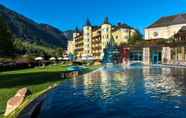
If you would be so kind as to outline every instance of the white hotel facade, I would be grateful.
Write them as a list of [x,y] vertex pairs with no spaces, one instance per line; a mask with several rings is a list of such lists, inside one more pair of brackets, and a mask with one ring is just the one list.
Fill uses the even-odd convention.
[[[186,26],[186,14],[178,14],[178,15],[163,17],[162,17],[151,25],[145,29],[145,40],[150,40],[167,39],[174,38],[174,37],[180,30]],[[151,61],[156,59],[157,58],[161,58],[161,62],[157,62],[166,64],[176,63],[171,61],[173,60],[184,61],[185,61],[186,57],[184,50],[185,50],[183,46],[183,49],[178,49],[174,49],[174,50],[169,47],[161,47],[163,48],[159,50],[159,52],[161,55],[161,57],[158,57],[158,54],[156,54],[152,55],[153,51],[153,49],[149,48],[144,48],[143,51],[143,60],[144,64],[150,64],[153,62]],[[176,57],[172,56],[172,51],[176,51],[178,54],[180,50],[180,54],[176,55]],[[157,50],[159,49],[154,49]]]

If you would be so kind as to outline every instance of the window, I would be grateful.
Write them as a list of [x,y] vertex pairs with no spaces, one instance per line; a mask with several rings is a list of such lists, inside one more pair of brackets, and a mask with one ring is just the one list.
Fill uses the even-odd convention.
[[108,32],[109,30],[109,28],[105,28],[104,31],[104,32]]
[[127,30],[126,28],[125,32],[129,32],[128,28]]
[[158,32],[154,32],[153,35],[155,37],[157,37],[159,35]]
[[177,48],[178,53],[179,53],[183,52],[181,50],[181,48]]
[[107,29],[105,27],[104,31],[107,32]]
[[118,39],[118,36],[117,36],[114,38]]
[[106,37],[107,37],[108,40],[109,36],[108,33]]
[[129,36],[124,36],[124,39],[129,39]]
[[109,28],[106,28],[106,32],[110,31],[109,30]]

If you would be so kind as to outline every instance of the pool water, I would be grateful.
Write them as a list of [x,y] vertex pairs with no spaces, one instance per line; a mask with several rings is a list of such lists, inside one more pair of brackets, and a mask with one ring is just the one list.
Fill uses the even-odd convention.
[[67,80],[60,86],[51,92],[46,99],[43,104],[38,118],[186,118],[186,69],[182,68],[172,68],[156,66],[157,67],[142,66],[138,66],[126,67],[119,65],[104,67],[78,78],[71,79]]

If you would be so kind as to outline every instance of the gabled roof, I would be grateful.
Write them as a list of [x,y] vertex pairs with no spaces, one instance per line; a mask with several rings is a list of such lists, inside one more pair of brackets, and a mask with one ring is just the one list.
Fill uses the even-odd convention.
[[146,28],[148,28],[163,27],[173,25],[182,24],[186,24],[186,13],[184,14],[179,14],[172,16],[170,16],[162,17],[154,23],[148,27]]
[[93,26],[92,27],[93,31],[97,30],[101,28],[101,26],[95,26],[97,25]]
[[121,28],[126,29],[134,29],[127,24],[123,23],[119,23],[115,26],[111,26],[114,28],[111,30],[116,31],[119,29],[123,29]]
[[132,29],[132,27],[131,27],[127,24],[123,23],[119,23],[117,27],[122,28],[127,28]]

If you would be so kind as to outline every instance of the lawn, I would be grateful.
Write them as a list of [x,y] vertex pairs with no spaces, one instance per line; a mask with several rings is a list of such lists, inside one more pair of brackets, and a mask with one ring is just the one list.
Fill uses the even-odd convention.
[[[15,71],[3,72],[0,73],[0,118],[2,118],[6,107],[6,103],[9,98],[13,96],[14,96],[18,89],[25,87],[29,88],[30,91],[31,89],[32,95],[32,96],[36,96],[40,94],[38,93],[42,93],[42,91],[46,90],[49,86],[53,86],[55,84],[59,84],[63,81],[62,80],[60,77],[60,72],[66,70],[68,66],[66,65],[51,65],[53,66],[48,66],[44,68],[41,67],[29,69],[19,70]],[[96,68],[95,66],[91,66],[93,67],[89,67],[87,71],[88,71],[92,70]]]

